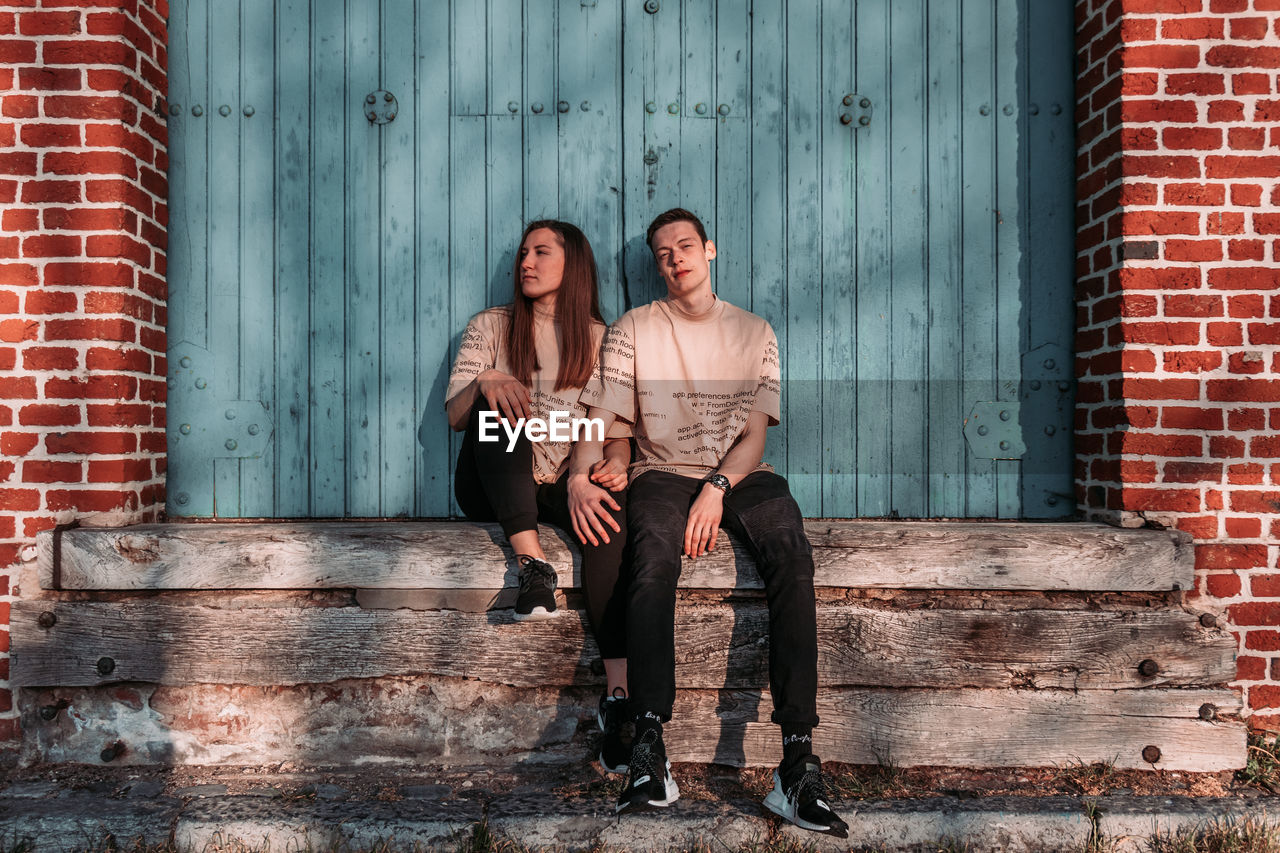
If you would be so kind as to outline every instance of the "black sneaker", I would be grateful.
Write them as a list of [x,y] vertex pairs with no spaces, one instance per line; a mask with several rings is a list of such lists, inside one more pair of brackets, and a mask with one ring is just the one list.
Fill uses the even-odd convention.
[[516,555],[520,566],[520,585],[514,611],[514,617],[517,621],[548,619],[557,611],[554,592],[557,584],[557,576],[554,568],[544,561],[525,555]]
[[666,758],[665,747],[657,730],[649,729],[634,743],[630,757],[628,783],[620,795],[615,811],[619,813],[626,811],[640,811],[652,807],[666,807],[678,799],[678,788],[670,772],[670,763]]
[[804,829],[827,833],[843,839],[848,837],[848,825],[830,808],[827,784],[818,757],[810,755],[799,761],[783,778],[778,771],[774,772],[774,788],[763,801],[766,807],[783,818]]
[[[631,749],[624,741],[624,727],[630,718],[628,697],[616,696],[602,696],[599,704],[597,720],[603,735],[598,757],[600,763],[605,771],[611,773],[624,773],[628,771]],[[615,688],[615,693],[623,688]]]

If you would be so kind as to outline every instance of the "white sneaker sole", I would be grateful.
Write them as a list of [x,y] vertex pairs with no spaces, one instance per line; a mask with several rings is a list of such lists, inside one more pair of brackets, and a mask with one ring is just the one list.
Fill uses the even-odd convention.
[[830,826],[815,824],[798,817],[794,806],[786,797],[782,790],[780,780],[775,771],[774,777],[775,787],[765,798],[764,805],[771,811],[787,821],[805,830],[828,833],[832,830]]
[[668,760],[665,776],[665,799],[660,801],[656,800],[650,800],[640,803],[627,802],[618,804],[615,809],[616,814],[621,813],[625,810],[642,810],[648,807],[654,807],[665,808],[679,799],[678,787],[670,772],[670,764]]
[[529,614],[523,614],[513,611],[513,618],[517,621],[540,621],[553,618],[555,614],[554,610],[549,611],[545,607],[540,606],[533,608]]

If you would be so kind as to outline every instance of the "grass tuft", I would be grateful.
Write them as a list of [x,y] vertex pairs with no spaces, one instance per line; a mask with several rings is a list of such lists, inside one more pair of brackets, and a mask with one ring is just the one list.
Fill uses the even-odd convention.
[[1175,833],[1157,833],[1148,840],[1148,849],[1153,853],[1280,853],[1280,827],[1263,819],[1250,816],[1239,820],[1232,818],[1215,819],[1206,826],[1180,830]]
[[1280,734],[1276,735],[1269,744],[1265,733],[1255,733],[1248,736],[1247,761],[1245,768],[1237,771],[1235,777],[1236,781],[1244,785],[1262,788],[1272,793],[1280,793]]
[[1057,784],[1076,789],[1080,793],[1087,796],[1095,796],[1106,793],[1117,784],[1117,768],[1114,760],[1089,764],[1077,760],[1060,769],[1054,781]]

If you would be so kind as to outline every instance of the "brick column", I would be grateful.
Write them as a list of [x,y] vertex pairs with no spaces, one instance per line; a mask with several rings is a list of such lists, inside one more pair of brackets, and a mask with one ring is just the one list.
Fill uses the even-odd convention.
[[1280,248],[1280,185],[1280,93],[1280,0],[1078,0],[1077,9],[1078,234],[1077,431],[1077,491],[1085,514],[1130,526],[1148,524],[1178,527],[1196,537],[1196,605],[1224,611],[1241,644],[1237,671],[1255,726],[1280,725],[1280,637],[1280,585],[1276,544],[1280,534]]
[[33,558],[35,533],[71,519],[112,525],[156,518],[163,508],[165,361],[167,171],[163,100],[166,94],[167,0],[0,0],[0,281],[0,455],[0,748],[16,739],[17,722],[8,681],[8,621],[18,562]]

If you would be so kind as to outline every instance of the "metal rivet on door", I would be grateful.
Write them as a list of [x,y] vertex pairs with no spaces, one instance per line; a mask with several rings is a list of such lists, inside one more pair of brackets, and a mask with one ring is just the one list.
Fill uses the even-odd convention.
[[386,124],[394,119],[398,111],[398,104],[395,97],[391,92],[383,90],[376,90],[366,96],[365,101],[368,106],[365,111],[366,118],[373,124]]
[[181,108],[180,104],[175,103],[170,105],[169,112],[171,116],[177,116],[181,112]]
[[219,107],[218,111],[220,115],[224,117],[229,116],[231,109],[229,105],[224,104]]
[[670,115],[676,115],[679,113],[680,109],[678,102],[672,102],[668,104],[667,110]]
[[568,113],[570,106],[567,101],[559,101],[557,105],[557,109],[559,113]]
[[841,99],[841,105],[849,109],[840,111],[839,116],[840,123],[845,126],[853,126],[856,120],[857,127],[866,127],[870,125],[872,113],[872,102],[870,98],[856,93],[846,93]]
[[246,105],[243,109],[243,114],[247,117],[252,117],[255,112],[255,108],[251,105]]
[[731,109],[728,104],[721,104],[718,108],[718,113],[722,116],[726,116],[730,114]]
[[192,107],[192,114],[197,117],[203,116],[203,109],[201,105],[196,105]]
[[544,109],[544,105],[540,102],[535,102],[531,107],[531,111],[535,114],[541,114]]
[[508,102],[507,107],[509,112],[514,113],[518,112],[520,107],[519,102],[513,100]]
[[644,4],[644,10],[650,14],[654,14],[659,11],[660,7],[658,0],[647,0]]
[[707,105],[704,103],[698,103],[695,107],[695,112],[700,115],[705,115],[707,112]]

